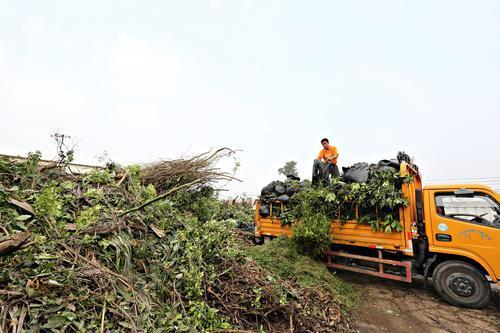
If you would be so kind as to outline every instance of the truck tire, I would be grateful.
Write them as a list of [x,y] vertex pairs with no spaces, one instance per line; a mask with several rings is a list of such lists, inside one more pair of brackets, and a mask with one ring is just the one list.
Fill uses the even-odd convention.
[[453,305],[471,308],[482,308],[488,304],[491,296],[491,288],[489,283],[482,273],[475,267],[467,263],[460,261],[446,261],[439,264],[433,272],[433,284],[436,291],[445,301]]

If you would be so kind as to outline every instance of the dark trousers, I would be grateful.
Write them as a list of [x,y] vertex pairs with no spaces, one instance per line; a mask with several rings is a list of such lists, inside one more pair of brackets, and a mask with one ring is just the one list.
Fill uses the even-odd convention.
[[315,159],[313,166],[312,185],[318,185],[320,180],[321,180],[324,186],[328,185],[330,177],[340,177],[338,166],[336,164],[328,163]]

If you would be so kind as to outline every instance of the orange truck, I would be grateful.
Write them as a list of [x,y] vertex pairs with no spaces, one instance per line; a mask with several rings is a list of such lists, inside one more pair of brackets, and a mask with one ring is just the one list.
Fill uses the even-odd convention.
[[[351,219],[343,224],[338,220],[332,221],[330,249],[323,254],[327,267],[362,273],[411,283],[415,276],[423,276],[426,284],[430,277],[435,290],[446,301],[454,305],[480,309],[489,302],[491,295],[491,284],[499,284],[500,274],[500,194],[486,186],[469,184],[429,186],[423,188],[420,173],[404,162],[400,165],[400,176],[412,175],[413,182],[402,185],[402,190],[409,202],[409,206],[399,209],[399,220],[403,228],[401,232],[386,233],[372,230],[370,226]],[[258,215],[261,203],[257,200],[255,219],[255,239],[257,243],[266,242],[275,237],[283,235],[292,236],[292,229],[288,226],[282,227],[278,216],[283,208],[283,203],[277,202],[271,204],[271,215],[265,218]]]

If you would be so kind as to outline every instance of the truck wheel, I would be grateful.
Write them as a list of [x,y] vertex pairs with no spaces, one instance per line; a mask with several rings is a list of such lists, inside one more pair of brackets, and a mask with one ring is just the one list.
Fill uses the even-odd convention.
[[491,288],[489,282],[477,268],[467,263],[460,261],[446,261],[439,264],[433,272],[433,284],[436,291],[444,300],[453,305],[474,308],[481,308],[488,304],[491,296]]
[[253,240],[254,244],[257,245],[261,245],[265,242],[264,241],[262,237],[254,237]]

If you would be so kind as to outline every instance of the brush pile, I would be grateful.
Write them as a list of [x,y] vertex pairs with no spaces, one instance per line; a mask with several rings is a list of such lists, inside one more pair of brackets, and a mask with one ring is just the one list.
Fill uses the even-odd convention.
[[25,161],[0,160],[0,332],[170,332],[221,331],[233,329],[309,332],[314,331],[355,331],[346,307],[334,293],[317,288],[307,289],[292,281],[275,276],[246,254],[246,246],[237,236],[235,219],[244,220],[249,219],[248,207],[229,206],[217,200],[212,186],[218,182],[232,179],[232,175],[219,170],[214,164],[221,158],[229,156],[232,151],[225,149],[212,153],[206,153],[191,159],[160,162],[145,167],[135,166],[121,168],[111,164],[106,168],[79,175],[68,173],[64,165],[49,169],[39,166],[40,154],[31,154]]
[[196,185],[200,187],[207,183],[216,183],[222,181],[230,181],[236,179],[229,174],[216,167],[217,163],[222,159],[232,156],[235,152],[228,148],[222,148],[212,152],[208,152],[189,158],[185,159],[165,160],[146,165],[142,168],[140,176],[142,184],[147,185],[152,184],[160,195],[161,194],[176,186],[180,183],[190,183],[199,179],[204,180]]

